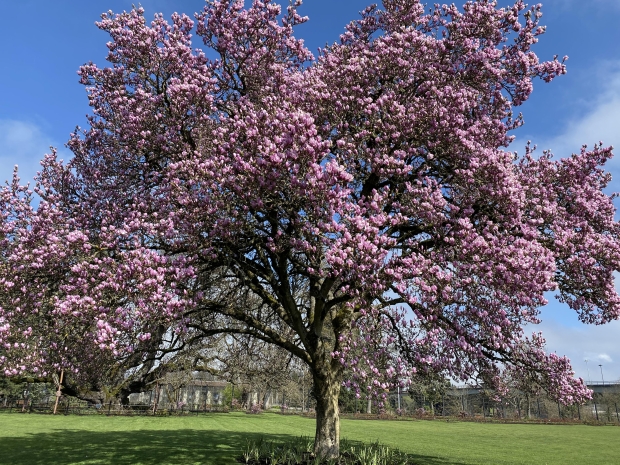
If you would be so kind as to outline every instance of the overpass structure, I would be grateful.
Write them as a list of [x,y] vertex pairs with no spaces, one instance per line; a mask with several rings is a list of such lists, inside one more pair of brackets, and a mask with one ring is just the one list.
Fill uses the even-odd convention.
[[[616,382],[591,381],[586,383],[587,387],[592,390],[596,394],[603,394],[620,393],[620,382],[616,381]],[[452,394],[454,395],[463,396],[476,395],[482,392],[485,388],[466,385],[461,385],[459,386],[454,386],[447,391],[448,395]]]
[[586,383],[587,387],[592,390],[597,394],[620,393],[620,382],[611,382],[596,381],[592,382]]

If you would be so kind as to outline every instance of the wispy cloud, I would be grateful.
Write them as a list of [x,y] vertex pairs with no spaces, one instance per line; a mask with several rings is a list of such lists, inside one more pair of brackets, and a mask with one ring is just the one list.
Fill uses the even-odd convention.
[[[602,140],[605,146],[613,145],[615,156],[606,168],[615,176],[610,188],[615,191],[620,190],[620,112],[620,62],[601,62],[597,67],[598,71],[590,74],[587,81],[581,82],[581,86],[594,86],[599,91],[590,99],[576,97],[573,106],[577,109],[560,131],[546,138],[536,138],[533,142],[538,146],[538,150],[550,149],[558,159],[579,151],[582,145],[586,144],[590,147]],[[599,364],[603,365],[605,380],[620,380],[620,346],[618,342],[620,335],[620,320],[600,326],[577,324],[575,317],[571,310],[555,302],[542,310],[542,324],[527,329],[534,331],[542,331],[547,341],[547,351],[570,357],[577,376],[596,381],[601,379]],[[520,138],[510,147],[523,153],[524,141]],[[620,287],[620,279],[616,279],[617,287]],[[614,3],[620,5],[620,0]]]
[[555,352],[559,355],[566,355],[571,361],[577,376],[588,380],[601,381],[599,364],[603,364],[604,378],[610,381],[620,380],[620,346],[617,341],[620,336],[620,320],[608,324],[599,326],[589,325],[582,325],[578,327],[569,327],[560,321],[552,319],[543,320],[542,324],[527,328],[534,331],[541,331],[547,341],[547,351]]
[[[614,145],[617,154],[620,149],[620,63],[606,63],[601,65],[599,74],[591,77],[590,85],[600,86],[600,92],[592,101],[583,105],[583,109],[577,116],[573,117],[559,134],[545,140],[536,141],[538,149],[550,149],[557,157],[565,157],[580,150],[582,145],[586,144],[590,147],[601,141],[606,145]],[[620,168],[620,161],[612,162],[611,168]]]
[[613,360],[611,356],[610,356],[606,353],[598,353],[600,354],[586,352],[586,356],[589,356],[591,361],[598,362],[602,362],[613,363]]
[[[519,134],[509,149],[523,153],[527,138],[532,138],[532,143],[537,146],[537,154],[541,155],[543,150],[551,150],[556,159],[569,157],[573,153],[578,153],[584,144],[590,148],[602,141],[605,146],[614,146],[614,157],[606,164],[605,169],[611,173],[613,179],[609,186],[609,192],[615,192],[620,191],[620,62],[601,62],[597,67],[598,71],[591,74],[588,79],[584,79],[578,87],[582,89],[589,85],[600,90],[590,99],[576,97],[573,103],[570,116],[560,131],[546,137]],[[575,94],[579,95],[579,89],[575,89]]]
[[19,165],[19,173],[23,184],[32,180],[40,167],[39,162],[45,154],[50,152],[50,146],[56,145],[50,136],[46,135],[38,125],[23,121],[5,119],[0,121],[0,182],[10,179],[15,165]]

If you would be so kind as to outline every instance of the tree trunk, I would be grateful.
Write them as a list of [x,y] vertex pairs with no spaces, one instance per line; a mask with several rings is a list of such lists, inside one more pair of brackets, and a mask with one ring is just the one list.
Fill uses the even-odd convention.
[[313,375],[316,400],[316,426],[315,445],[314,450],[315,454],[323,459],[335,459],[339,457],[339,416],[338,401],[340,389],[340,383],[335,373],[332,373],[328,364],[327,369]]
[[531,402],[530,397],[531,396],[527,395],[527,418],[530,419],[531,419]]

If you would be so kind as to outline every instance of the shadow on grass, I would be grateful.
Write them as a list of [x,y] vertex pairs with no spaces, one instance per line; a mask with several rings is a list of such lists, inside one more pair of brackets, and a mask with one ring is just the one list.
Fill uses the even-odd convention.
[[[176,430],[139,430],[123,432],[97,432],[73,430],[65,430],[46,433],[39,433],[21,437],[8,437],[0,438],[0,464],[21,465],[46,465],[51,464],[62,465],[79,464],[150,465],[171,464],[178,465],[195,464],[214,465],[235,464],[248,440],[257,440],[261,438],[271,441],[284,442],[293,438],[293,436],[272,434],[244,433],[225,431],[178,429]],[[460,465],[452,460],[429,456],[411,455],[414,463],[422,465]]]

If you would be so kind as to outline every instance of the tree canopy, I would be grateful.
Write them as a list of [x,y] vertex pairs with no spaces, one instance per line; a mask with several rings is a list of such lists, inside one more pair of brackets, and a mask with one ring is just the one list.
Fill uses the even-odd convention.
[[[611,178],[602,168],[613,152],[599,145],[557,161],[548,151],[537,157],[529,145],[522,154],[508,150],[512,132],[524,123],[512,110],[530,97],[535,77],[548,82],[567,71],[562,60],[540,61],[531,49],[543,32],[540,5],[529,8],[520,0],[505,9],[485,0],[426,8],[419,0],[384,0],[382,8],[371,6],[347,26],[339,41],[313,56],[292,33],[295,26],[308,20],[296,13],[301,1],[292,2],[284,14],[273,0],[254,0],[246,10],[242,1],[210,0],[194,20],[176,13],[168,23],[160,14],[149,24],[141,7],[119,14],[105,13],[97,26],[111,35],[107,67],[85,64],[79,72],[93,110],[86,129],[76,129],[68,144],[74,158],[64,163],[53,153],[44,158],[35,191],[42,201],[33,209],[31,192],[15,178],[2,192],[1,252],[0,364],[6,375],[55,369],[90,370],[100,357],[147,353],[148,341],[163,330],[204,339],[217,334],[234,334],[277,345],[307,364],[312,373],[317,404],[316,453],[328,458],[339,455],[338,394],[342,383],[378,397],[416,372],[499,383],[501,369],[543,386],[562,402],[578,402],[590,395],[581,380],[575,380],[567,358],[545,353],[542,335],[525,336],[523,326],[537,321],[545,292],[554,290],[585,322],[600,324],[620,317],[620,302],[612,277],[620,262],[620,242],[612,198],[602,191]],[[210,53],[192,47],[192,31]],[[342,380],[343,367],[349,367],[354,377]]]

